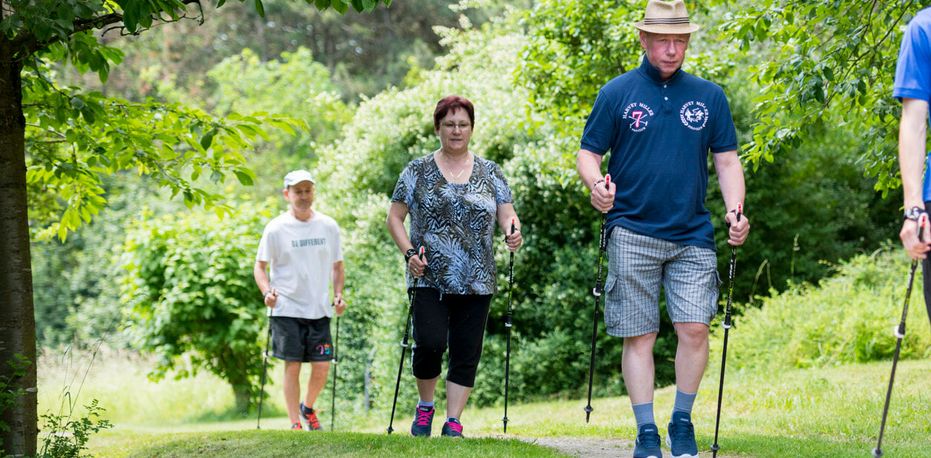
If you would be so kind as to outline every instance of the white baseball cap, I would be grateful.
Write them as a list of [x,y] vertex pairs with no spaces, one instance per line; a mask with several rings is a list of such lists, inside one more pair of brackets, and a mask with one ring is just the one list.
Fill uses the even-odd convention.
[[284,188],[286,189],[291,186],[295,185],[303,181],[308,181],[312,184],[316,183],[312,175],[309,171],[301,169],[289,172],[284,178]]

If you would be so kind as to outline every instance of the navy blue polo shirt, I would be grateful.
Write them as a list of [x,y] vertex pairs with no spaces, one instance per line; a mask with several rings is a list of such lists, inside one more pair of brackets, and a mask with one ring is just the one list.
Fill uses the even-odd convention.
[[679,70],[667,81],[661,80],[658,70],[644,57],[641,66],[611,80],[599,92],[583,133],[581,148],[602,155],[611,150],[608,171],[617,187],[613,208],[608,212],[607,230],[620,226],[633,232],[679,244],[715,249],[710,214],[704,204],[708,182],[707,154],[733,151],[737,149],[736,131],[725,94],[719,85]]

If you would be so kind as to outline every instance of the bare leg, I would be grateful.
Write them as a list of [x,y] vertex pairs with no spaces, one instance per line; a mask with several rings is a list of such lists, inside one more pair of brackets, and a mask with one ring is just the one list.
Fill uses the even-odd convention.
[[311,362],[311,375],[308,381],[304,402],[305,407],[312,408],[319,394],[325,386],[327,381],[327,376],[330,365],[330,361],[324,361],[322,362]]
[[420,400],[427,402],[433,402],[435,393],[435,388],[439,377],[435,377],[431,379],[416,379],[417,387],[420,398]]
[[472,388],[463,386],[450,381],[446,381],[447,397],[447,404],[446,409],[447,413],[447,417],[460,418],[469,397]]
[[654,380],[654,369],[653,348],[657,336],[656,332],[640,336],[628,337],[624,339],[622,361],[622,373],[631,403],[634,405],[638,404],[649,403],[653,401]]
[[674,323],[678,339],[678,343],[675,361],[676,377],[676,383],[677,389],[685,393],[697,393],[709,356],[709,327],[702,323]]
[[295,361],[285,361],[284,369],[285,373],[283,385],[285,401],[288,413],[289,419],[292,424],[299,422],[299,413],[298,409],[299,395],[299,382],[301,362]]

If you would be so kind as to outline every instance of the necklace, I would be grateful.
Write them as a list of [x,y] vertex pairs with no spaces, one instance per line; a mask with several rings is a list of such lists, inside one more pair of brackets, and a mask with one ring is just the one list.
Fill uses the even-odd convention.
[[461,165],[458,172],[453,173],[451,161],[448,156],[448,154],[441,150],[440,151],[447,164],[448,172],[453,178],[454,180],[458,180],[464,173],[465,171],[469,169],[469,158],[467,153],[467,157],[465,163]]

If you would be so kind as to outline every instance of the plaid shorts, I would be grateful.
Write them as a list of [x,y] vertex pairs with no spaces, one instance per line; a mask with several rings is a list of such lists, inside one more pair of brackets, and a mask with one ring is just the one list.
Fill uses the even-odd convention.
[[609,260],[608,275],[605,286],[605,321],[608,334],[619,337],[632,337],[658,332],[660,326],[659,295],[661,282],[665,290],[668,315],[673,323],[694,322],[709,324],[717,310],[718,289],[721,282],[718,275],[715,252],[710,249],[692,246],[682,246],[666,241],[634,233],[621,227],[615,227],[611,232],[607,249]]

